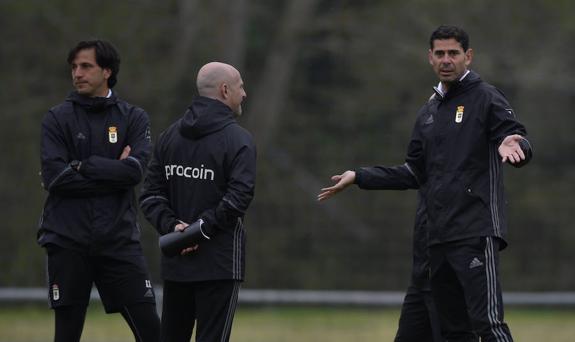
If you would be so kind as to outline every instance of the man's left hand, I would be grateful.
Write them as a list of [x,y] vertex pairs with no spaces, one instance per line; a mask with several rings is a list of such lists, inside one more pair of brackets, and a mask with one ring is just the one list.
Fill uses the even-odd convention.
[[131,148],[128,144],[127,146],[125,146],[122,152],[120,158],[119,156],[119,160],[123,160],[127,158],[130,154],[131,150]]
[[514,134],[516,135],[512,135],[505,137],[505,138],[497,150],[502,158],[502,162],[508,161],[512,164],[519,163],[526,158],[524,153],[520,146],[519,142],[524,139],[521,135]]

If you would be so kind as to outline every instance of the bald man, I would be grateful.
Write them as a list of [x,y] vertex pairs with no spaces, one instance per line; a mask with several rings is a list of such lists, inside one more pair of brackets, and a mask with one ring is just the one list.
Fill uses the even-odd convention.
[[194,326],[197,322],[196,341],[229,341],[240,285],[244,278],[245,260],[245,249],[244,216],[254,195],[256,167],[256,148],[251,134],[237,124],[236,119],[242,112],[241,105],[246,96],[240,73],[232,65],[216,62],[205,64],[199,71],[197,77],[198,94],[182,117],[161,134],[156,144],[140,199],[140,205],[144,214],[160,235],[176,232],[194,233],[194,239],[175,256],[162,256],[162,277],[164,281],[162,327],[162,340],[171,342],[190,341]]

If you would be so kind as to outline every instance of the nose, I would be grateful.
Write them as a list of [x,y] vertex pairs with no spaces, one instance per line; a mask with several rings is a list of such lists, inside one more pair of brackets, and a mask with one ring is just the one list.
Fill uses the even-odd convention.
[[76,79],[79,78],[81,78],[82,74],[80,68],[73,68],[72,71],[72,77]]
[[447,54],[443,56],[442,56],[440,60],[441,63],[444,64],[451,64],[451,58]]

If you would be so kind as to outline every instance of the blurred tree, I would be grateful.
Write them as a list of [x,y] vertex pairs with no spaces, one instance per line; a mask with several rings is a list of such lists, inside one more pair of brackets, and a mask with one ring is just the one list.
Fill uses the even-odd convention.
[[[408,279],[414,204],[414,192],[367,192],[354,189],[325,204],[318,204],[314,197],[334,173],[364,165],[402,163],[416,112],[431,94],[431,88],[437,82],[427,62],[428,36],[441,23],[459,24],[468,30],[476,53],[472,68],[505,92],[530,133],[535,149],[535,159],[525,170],[506,169],[510,223],[510,247],[504,254],[502,269],[507,290],[568,290],[575,286],[572,264],[575,232],[570,214],[575,211],[573,192],[575,158],[573,154],[575,117],[569,113],[575,104],[575,75],[571,70],[574,61],[575,3],[569,1],[471,0],[464,3],[452,0],[385,0],[265,0],[174,0],[164,1],[136,0],[79,2],[67,0],[45,2],[0,0],[0,69],[2,76],[0,128],[0,151],[5,159],[0,170],[0,211],[4,228],[0,245],[0,286],[43,285],[43,252],[35,243],[36,224],[45,194],[39,185],[39,127],[43,113],[64,98],[71,87],[66,57],[68,49],[79,40],[96,37],[111,40],[119,49],[123,60],[117,90],[122,97],[145,108],[150,113],[154,138],[183,113],[195,92],[195,74],[202,64],[215,59],[236,65],[242,73],[249,94],[241,122],[253,132],[259,147],[259,169],[256,197],[247,217],[248,243],[247,286],[285,288],[403,289]],[[147,224],[143,234],[145,250],[158,276],[158,253],[155,234]]]

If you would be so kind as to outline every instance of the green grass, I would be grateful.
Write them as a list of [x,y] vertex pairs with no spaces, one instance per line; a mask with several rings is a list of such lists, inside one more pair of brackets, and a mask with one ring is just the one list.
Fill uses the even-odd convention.
[[[232,336],[232,342],[277,342],[288,341],[309,342],[328,341],[332,342],[345,341],[392,341],[397,325],[399,313],[398,309],[327,308],[290,307],[240,307],[236,314]],[[575,340],[575,310],[533,309],[507,309],[507,319],[516,341],[523,342],[570,342]],[[53,337],[53,318],[50,310],[41,306],[11,306],[0,306],[0,342],[23,342],[50,341]],[[131,333],[120,315],[105,315],[100,305],[92,304],[88,313],[82,341],[87,342],[107,341],[105,342],[134,341]]]

